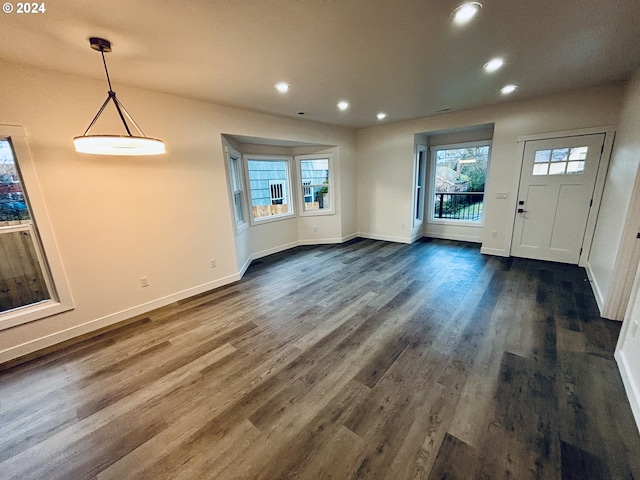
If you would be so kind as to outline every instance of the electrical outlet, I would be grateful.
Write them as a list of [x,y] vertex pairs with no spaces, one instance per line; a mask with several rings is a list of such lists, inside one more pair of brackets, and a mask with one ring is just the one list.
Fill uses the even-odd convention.
[[216,260],[214,259],[210,259],[210,268],[215,268],[216,266]]
[[497,231],[492,231],[492,235],[491,233],[492,238],[497,238]]
[[148,278],[145,276],[141,277],[140,278],[140,286],[143,287],[148,287],[149,285]]
[[317,228],[315,225],[313,228],[313,232],[317,232]]

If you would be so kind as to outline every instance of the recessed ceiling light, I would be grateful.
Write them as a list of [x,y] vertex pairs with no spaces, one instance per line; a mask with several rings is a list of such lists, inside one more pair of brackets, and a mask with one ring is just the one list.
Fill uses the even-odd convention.
[[504,60],[501,58],[496,58],[492,59],[482,67],[488,72],[491,73],[496,71],[500,69],[504,64]]
[[289,90],[290,86],[288,83],[284,82],[280,82],[274,85],[274,87],[281,93],[285,93]]
[[349,103],[345,101],[340,101],[337,105],[338,108],[342,111],[344,111],[349,108]]
[[382,120],[386,118],[387,116],[387,114],[383,112],[381,112],[377,114],[376,117],[378,120]]
[[461,25],[466,23],[470,21],[480,10],[482,6],[479,2],[466,2],[461,5],[455,9],[452,13],[453,20],[455,24]]
[[518,86],[513,84],[509,84],[505,86],[500,90],[503,95],[506,95],[512,93],[516,90],[517,90]]

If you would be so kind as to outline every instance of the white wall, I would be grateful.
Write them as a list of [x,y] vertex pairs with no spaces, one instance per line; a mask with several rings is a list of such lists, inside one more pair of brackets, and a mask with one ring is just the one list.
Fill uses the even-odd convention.
[[[494,124],[491,160],[485,207],[485,225],[482,235],[482,252],[505,256],[509,254],[521,160],[518,156],[517,137],[524,135],[609,125],[617,123],[625,89],[617,84],[598,88],[578,90],[556,95],[527,100],[503,103],[492,106],[368,128],[357,131],[358,185],[358,232],[364,236],[409,242],[410,236],[412,191],[411,186],[415,134],[443,130],[453,130],[483,124]],[[507,200],[495,199],[497,192],[507,193]]]
[[640,268],[638,268],[636,273],[629,304],[626,310],[624,322],[618,342],[615,355],[635,419],[639,430],[640,430],[640,333],[638,332],[640,321]]
[[636,233],[640,231],[640,210],[630,209],[633,199],[640,205],[640,186],[637,172],[640,166],[640,70],[627,86],[624,106],[619,124],[591,250],[587,265],[604,317],[621,320],[624,314],[639,257],[639,251],[636,245]]
[[[275,117],[122,86],[114,84],[117,95],[148,135],[165,140],[168,153],[161,157],[109,158],[76,154],[71,139],[82,133],[106,96],[105,82],[0,62],[0,124],[24,125],[41,188],[75,304],[73,311],[0,331],[0,362],[15,357],[132,316],[168,302],[236,280],[239,273],[225,173],[221,134],[226,133],[336,146],[340,154],[340,167],[351,179],[355,171],[355,134],[353,130],[294,119]],[[342,237],[356,234],[354,202],[342,205],[342,216],[336,219]],[[288,229],[274,227],[266,236],[276,243],[289,241]],[[138,283],[141,276],[148,276],[150,286],[142,289]],[[298,227],[294,220],[291,239],[298,235]],[[210,258],[216,258],[217,267],[212,269],[208,264]],[[350,198],[348,187],[342,198]],[[261,249],[262,245],[251,245],[250,249]]]

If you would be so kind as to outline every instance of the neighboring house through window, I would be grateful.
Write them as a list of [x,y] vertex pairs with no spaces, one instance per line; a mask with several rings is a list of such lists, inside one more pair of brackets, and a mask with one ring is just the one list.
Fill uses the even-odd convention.
[[289,217],[295,215],[290,193],[290,157],[246,155],[246,161],[250,196],[251,212],[252,225],[264,221]]
[[302,202],[302,208],[301,215],[317,215],[334,213],[334,207],[332,177],[332,169],[333,155],[302,155],[296,157],[300,173],[300,195]]

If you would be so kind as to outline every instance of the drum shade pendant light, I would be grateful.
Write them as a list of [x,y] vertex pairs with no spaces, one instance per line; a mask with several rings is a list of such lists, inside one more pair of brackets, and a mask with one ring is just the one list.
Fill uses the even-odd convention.
[[[164,143],[160,140],[146,137],[140,128],[117,97],[112,88],[104,54],[112,51],[110,42],[100,38],[89,38],[90,46],[101,53],[109,88],[108,95],[98,112],[89,125],[83,135],[74,138],[75,150],[81,153],[126,156],[154,155],[166,153]],[[94,125],[110,101],[112,101],[126,130],[127,135],[92,135],[88,133]],[[137,131],[137,135],[132,135],[128,120]]]

